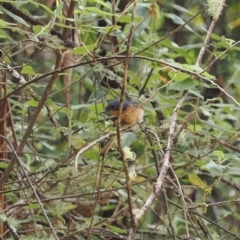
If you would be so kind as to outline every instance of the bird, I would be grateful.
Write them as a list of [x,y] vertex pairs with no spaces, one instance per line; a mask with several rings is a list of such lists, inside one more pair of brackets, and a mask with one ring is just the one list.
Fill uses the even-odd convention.
[[[138,104],[131,101],[124,101],[122,105],[121,122],[121,130],[124,130],[131,127],[136,124],[139,123],[143,122],[144,111]],[[104,111],[104,112],[117,118],[118,118],[120,111],[119,113],[120,107],[120,100],[116,99],[115,99],[108,104]],[[114,135],[109,141],[103,148],[100,153],[101,155],[105,155],[113,145],[116,138]]]
[[[122,105],[122,109],[121,118],[122,128],[130,127],[136,124],[136,123],[140,123],[144,121],[143,120],[144,111],[138,104],[131,101],[124,101]],[[104,111],[106,113],[116,117],[117,118],[119,117],[120,105],[120,100],[116,99],[115,99],[108,104]]]

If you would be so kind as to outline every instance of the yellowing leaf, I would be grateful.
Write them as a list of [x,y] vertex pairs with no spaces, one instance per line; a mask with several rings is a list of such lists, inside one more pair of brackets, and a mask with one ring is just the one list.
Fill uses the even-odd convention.
[[205,191],[205,192],[210,193],[211,193],[211,189],[213,188],[209,186],[205,183],[195,174],[189,174],[188,177],[192,184],[195,184],[193,185],[197,186]]

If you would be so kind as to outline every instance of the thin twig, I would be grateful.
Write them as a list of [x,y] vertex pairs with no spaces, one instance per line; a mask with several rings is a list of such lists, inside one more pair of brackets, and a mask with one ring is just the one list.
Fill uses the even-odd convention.
[[148,84],[148,80],[149,81],[151,76],[154,69],[155,68],[151,68],[151,69],[144,84],[140,91],[139,92],[139,97],[142,95],[145,89],[147,84]]
[[[145,215],[145,214],[152,204],[158,193],[160,192],[162,185],[167,173],[170,166],[170,157],[172,149],[174,142],[174,136],[176,124],[178,113],[184,101],[187,94],[187,92],[185,92],[175,108],[172,116],[171,121],[169,132],[169,135],[167,144],[167,148],[163,161],[163,165],[160,173],[157,179],[154,190],[149,197],[142,208],[141,208],[135,216],[135,222],[136,226],[138,225],[141,218],[141,217]],[[136,229],[134,229],[135,233]]]
[[194,19],[202,12],[207,8],[205,6],[201,9],[193,16],[183,24],[175,29],[173,31],[166,35],[162,38],[146,47],[142,49],[136,53],[134,54],[137,55],[138,55],[143,52],[154,46],[170,36],[174,34],[180,30],[190,22]]
[[216,21],[218,20],[214,20],[212,21],[207,33],[205,40],[201,49],[198,56],[196,63],[197,66],[199,66],[202,60],[204,54],[208,46],[208,44],[210,40],[212,32],[216,24]]
[[51,222],[46,213],[42,203],[28,175],[26,172],[25,168],[22,164],[20,159],[19,159],[18,155],[10,141],[5,137],[1,135],[0,136],[0,137],[4,139],[8,144],[11,149],[14,156],[17,160],[31,188],[37,201],[48,224],[51,229],[51,231],[55,239],[58,240],[58,238],[53,226]]
[[[39,102],[38,106],[37,106],[34,114],[29,122],[28,126],[20,144],[17,150],[18,154],[22,152],[27,141],[32,132],[33,127],[36,121],[39,114],[48,98],[49,94],[49,93],[55,82],[60,71],[62,63],[63,56],[61,55],[59,55],[57,59],[55,69],[57,69],[57,71],[56,73],[52,75],[52,77],[49,81],[47,86],[46,87],[41,99]],[[7,180],[14,166],[17,162],[17,158],[13,158],[8,167],[3,174],[2,178],[0,180],[0,184],[4,184]]]
[[[189,74],[197,77],[201,79],[210,83],[217,88],[222,92],[229,98],[239,107],[240,107],[240,103],[238,103],[238,101],[228,93],[221,87],[216,83],[213,80],[209,79],[208,78],[201,75],[200,74],[202,73],[198,73],[182,68],[182,67],[171,64],[162,60],[160,60],[153,58],[142,56],[131,56],[131,58],[142,59],[148,60],[152,62],[162,63],[177,70],[180,70],[181,72],[185,72]],[[118,54],[117,58],[124,58],[127,56],[119,55]],[[240,41],[238,42],[239,44],[240,42]]]
[[84,147],[79,150],[75,158],[75,169],[77,172],[78,168],[78,160],[79,156],[89,149],[95,145],[99,142],[100,142],[105,139],[111,136],[114,133],[109,133],[105,135],[101,137],[100,137],[94,141],[90,143]]
[[135,224],[133,211],[132,200],[131,185],[131,181],[129,175],[128,164],[122,147],[121,140],[121,120],[122,112],[123,100],[127,83],[128,75],[128,67],[130,59],[130,46],[131,44],[134,31],[135,17],[135,13],[137,5],[137,0],[134,0],[133,4],[132,19],[132,24],[128,38],[126,52],[126,57],[124,63],[124,74],[123,83],[121,91],[120,102],[120,109],[117,121],[117,140],[119,148],[119,149],[123,163],[124,170],[126,179],[126,185],[128,201],[128,205],[131,218],[131,227],[128,234],[128,239],[130,240],[134,238],[133,232],[130,230],[135,227]]
[[172,166],[170,166],[170,170],[171,170],[174,177],[176,181],[178,186],[178,190],[180,194],[184,208],[183,206],[183,209],[185,220],[186,231],[187,237],[190,237],[188,226],[188,220],[189,216],[187,204],[186,204],[184,196],[182,190],[181,185],[176,174],[175,173],[174,168],[173,170]]
[[5,221],[3,222],[6,227],[7,227],[14,237],[15,240],[19,240],[20,238],[20,237],[17,232],[17,229],[12,226],[8,221]]

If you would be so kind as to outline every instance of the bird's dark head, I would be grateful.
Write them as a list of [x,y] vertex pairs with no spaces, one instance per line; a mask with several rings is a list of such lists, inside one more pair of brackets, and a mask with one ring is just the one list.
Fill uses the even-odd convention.
[[[118,112],[120,109],[120,100],[115,100],[111,101],[105,109],[106,114],[107,113]],[[129,101],[125,101],[123,102],[122,111],[125,111],[128,107],[129,106],[133,104]]]
[[[129,101],[124,101],[122,106],[121,117],[121,122],[126,125],[129,126],[131,126],[139,122],[139,123],[143,121],[143,117],[144,113],[143,109],[137,104],[133,102]],[[106,107],[104,112],[109,114],[117,118],[119,117],[120,105],[120,100],[113,100]]]

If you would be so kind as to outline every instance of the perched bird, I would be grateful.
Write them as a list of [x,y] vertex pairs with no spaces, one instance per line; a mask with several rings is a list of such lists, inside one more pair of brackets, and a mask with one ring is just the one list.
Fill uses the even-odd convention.
[[[136,124],[137,123],[141,123],[143,120],[144,111],[143,110],[139,105],[130,101],[124,101],[122,106],[121,121],[124,128],[132,126]],[[119,114],[120,106],[120,100],[112,100],[105,109],[104,113],[105,112],[118,118]]]
[[[137,104],[130,101],[124,101],[122,106],[121,121],[121,130],[123,130],[143,121],[143,117],[144,113],[143,109]],[[104,112],[109,114],[118,118],[119,114],[120,106],[120,100],[114,100],[109,103]],[[106,154],[116,141],[116,137],[114,135],[109,141],[103,148],[100,153],[102,155]]]

